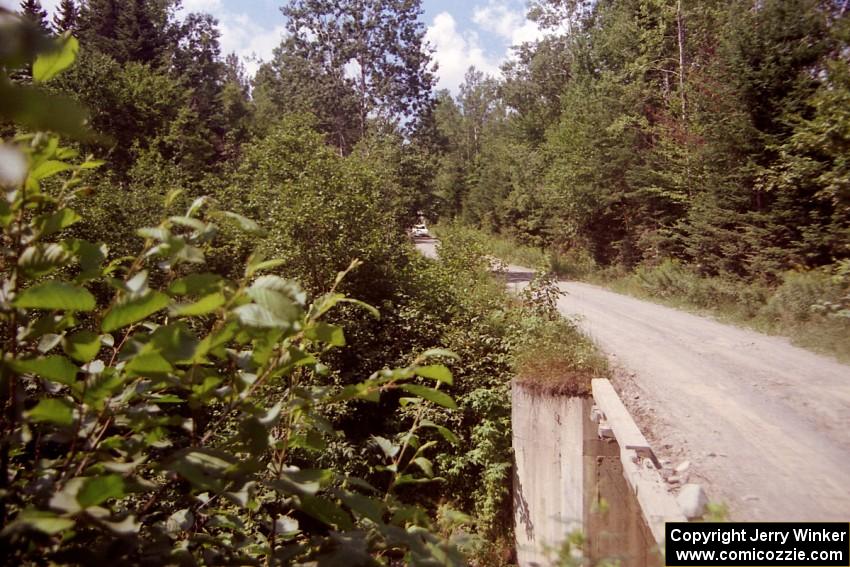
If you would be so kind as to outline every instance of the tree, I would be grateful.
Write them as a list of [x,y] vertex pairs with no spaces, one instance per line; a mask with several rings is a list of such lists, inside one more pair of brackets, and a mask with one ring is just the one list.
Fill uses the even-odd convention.
[[22,16],[37,25],[45,34],[49,34],[50,28],[47,18],[47,12],[43,8],[39,0],[22,0],[20,4],[20,12]]
[[218,21],[210,15],[192,13],[185,18],[180,31],[180,37],[173,59],[173,72],[190,94],[188,98],[191,109],[198,119],[197,127],[202,136],[214,142],[220,149],[225,132],[224,118],[222,114],[221,97],[225,76],[225,67],[220,55]]
[[67,31],[75,32],[78,26],[79,14],[79,9],[74,0],[61,0],[56,12],[53,17],[53,28],[57,33],[61,33]]
[[287,24],[293,53],[321,70],[322,74],[353,85],[356,92],[360,137],[365,134],[368,118],[375,116],[389,121],[400,122],[413,119],[426,108],[434,82],[433,69],[424,41],[425,29],[419,18],[422,12],[419,0],[293,0],[281,9],[288,19]]
[[219,95],[219,104],[221,108],[223,129],[225,133],[224,147],[225,157],[233,157],[241,143],[248,139],[252,121],[252,108],[250,104],[250,85],[247,79],[244,66],[236,54],[231,52],[226,58],[224,64],[224,83]]
[[173,13],[177,0],[131,0],[124,2],[117,0],[89,0],[81,6],[79,19],[78,32],[83,45],[105,54],[122,63],[132,61],[163,67],[168,63],[180,31],[173,22]]
[[87,49],[98,51],[117,59],[116,55],[117,49],[116,43],[117,31],[119,23],[119,2],[115,0],[89,0],[81,5],[78,23],[78,32],[80,39]]
[[507,105],[516,111],[513,120],[521,135],[530,143],[538,145],[544,141],[546,129],[558,121],[561,108],[561,95],[571,76],[571,54],[566,36],[547,36],[537,43],[527,43],[515,48],[514,57],[504,64],[502,68],[504,79],[500,87],[501,96]]
[[312,62],[299,52],[293,38],[287,38],[274,52],[272,60],[262,65],[254,78],[252,96],[255,106],[256,117],[255,124],[259,133],[265,133],[286,114],[312,113],[317,119],[315,126],[319,130],[328,135],[329,141],[343,153],[348,153],[361,136],[357,95],[350,81],[346,80],[342,68],[326,67]]

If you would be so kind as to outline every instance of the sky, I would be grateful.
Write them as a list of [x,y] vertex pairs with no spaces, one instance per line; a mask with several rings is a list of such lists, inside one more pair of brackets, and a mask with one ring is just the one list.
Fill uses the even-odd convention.
[[[538,39],[541,35],[540,30],[525,17],[525,0],[423,0],[423,22],[427,28],[427,40],[435,50],[434,57],[438,64],[438,88],[446,88],[456,93],[466,71],[471,65],[491,75],[499,75],[499,67],[510,54],[510,45]],[[255,71],[261,60],[269,60],[273,50],[280,42],[284,29],[284,18],[279,9],[283,0],[183,0],[183,12],[204,12],[213,14],[220,22],[222,54],[234,52],[244,59],[249,73]],[[41,0],[43,6],[51,13],[60,0]],[[16,8],[18,2],[13,0],[0,0],[0,6]]]

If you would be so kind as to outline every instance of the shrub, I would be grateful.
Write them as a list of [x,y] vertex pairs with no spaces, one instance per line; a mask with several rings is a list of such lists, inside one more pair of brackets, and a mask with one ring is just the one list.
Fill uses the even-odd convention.
[[777,321],[794,324],[807,321],[816,316],[818,311],[817,305],[836,304],[841,301],[845,290],[839,281],[838,282],[828,270],[811,270],[798,272],[788,272],[783,276],[781,284],[772,295],[763,310],[762,315]]
[[[252,257],[237,281],[198,270],[213,245],[215,222],[231,222],[250,235],[260,227],[243,216],[211,209],[202,197],[184,213],[138,231],[143,244],[138,255],[107,261],[107,246],[62,236],[80,217],[70,206],[88,192],[82,177],[97,162],[71,163],[74,153],[44,134],[23,138],[11,151],[23,152],[31,167],[25,180],[10,187],[2,201],[3,244],[7,249],[0,312],[2,327],[3,462],[2,537],[6,558],[20,564],[51,562],[93,564],[122,558],[133,563],[277,564],[312,560],[374,565],[376,553],[414,564],[463,564],[455,544],[434,534],[426,509],[402,501],[403,485],[432,482],[432,444],[426,437],[455,439],[450,431],[425,419],[430,405],[454,407],[455,402],[438,388],[453,381],[448,368],[427,359],[452,356],[446,351],[428,351],[404,368],[381,371],[345,389],[330,389],[315,379],[327,371],[321,360],[346,343],[342,328],[324,320],[337,305],[359,303],[336,290],[347,274],[340,272],[330,290],[311,299],[296,282],[265,273],[281,263]],[[309,466],[335,433],[322,414],[326,405],[352,399],[378,402],[382,392],[404,391],[404,428],[395,438],[374,437],[381,484],[376,486],[333,469]],[[99,302],[90,290],[107,290]]]

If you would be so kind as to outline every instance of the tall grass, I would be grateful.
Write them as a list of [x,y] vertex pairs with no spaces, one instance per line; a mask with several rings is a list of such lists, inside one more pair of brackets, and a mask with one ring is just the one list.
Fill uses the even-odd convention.
[[[585,250],[575,249],[565,253],[533,247],[519,243],[508,236],[495,234],[476,229],[472,229],[477,235],[478,240],[484,245],[489,254],[510,264],[518,265],[536,270],[541,270],[563,278],[582,278],[596,271],[597,267],[591,256]],[[432,231],[439,239],[440,231],[447,229],[447,225],[443,224],[432,227]]]
[[850,286],[844,278],[836,275],[831,268],[786,272],[778,285],[746,282],[732,276],[718,277],[702,277],[686,266],[668,259],[657,266],[637,268],[632,274],[607,280],[606,285],[615,291],[657,301],[672,306],[715,316],[724,321],[747,326],[766,333],[789,337],[794,343],[814,351],[834,356],[845,362],[850,362],[850,318],[843,309]]
[[850,362],[850,261],[840,262],[831,267],[805,271],[794,271],[784,274],[778,284],[747,282],[731,275],[711,277],[701,276],[688,266],[669,259],[655,265],[640,266],[630,273],[619,267],[600,268],[587,253],[581,250],[572,250],[567,253],[556,253],[521,245],[507,237],[477,231],[479,241],[490,254],[510,263],[543,270],[565,279],[578,279],[606,286],[615,291],[658,302],[674,307],[714,316],[724,321],[747,326],[766,333],[785,336],[800,346]]

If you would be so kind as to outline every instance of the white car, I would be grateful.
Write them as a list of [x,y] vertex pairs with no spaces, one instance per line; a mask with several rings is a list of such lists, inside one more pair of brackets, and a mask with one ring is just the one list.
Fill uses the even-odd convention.
[[423,237],[429,237],[430,235],[425,225],[423,224],[418,224],[413,227],[411,234],[414,238]]

